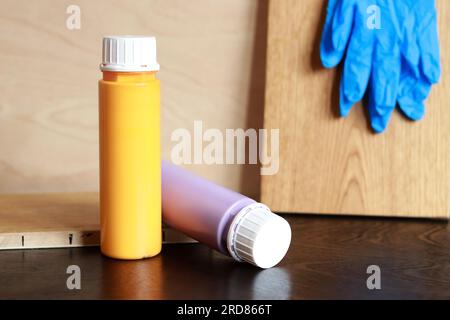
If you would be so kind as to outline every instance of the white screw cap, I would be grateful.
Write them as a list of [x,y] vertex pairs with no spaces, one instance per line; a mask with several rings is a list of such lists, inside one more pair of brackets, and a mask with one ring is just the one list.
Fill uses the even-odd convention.
[[103,48],[102,63],[99,68],[103,71],[130,72],[159,71],[160,67],[157,62],[156,49],[156,41],[155,37],[137,36],[107,36],[103,38]]
[[287,252],[291,241],[291,229],[289,223],[281,217],[271,212],[267,206],[259,203],[255,203],[245,207],[236,215],[231,224],[228,232],[227,243],[228,250],[231,256],[236,260],[241,261],[245,261],[262,268],[271,268],[280,262]]

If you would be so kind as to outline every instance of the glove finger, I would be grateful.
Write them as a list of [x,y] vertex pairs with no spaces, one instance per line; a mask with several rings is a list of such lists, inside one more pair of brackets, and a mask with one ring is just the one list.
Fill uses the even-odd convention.
[[[368,31],[368,30],[361,21],[355,21],[355,25],[361,26],[354,29],[348,48],[342,75],[340,93],[340,108],[342,116],[347,116],[353,104],[354,104],[362,99],[366,91],[368,84],[372,68],[373,42],[373,32]],[[357,20],[362,18],[356,18]]]
[[397,98],[400,110],[404,113],[405,116],[412,120],[416,121],[421,119],[424,115],[425,111],[424,102],[427,98],[430,92],[431,88],[431,83],[426,79],[422,76],[418,77],[411,73],[407,66],[402,66],[402,72],[399,87],[398,98]]
[[371,91],[372,91],[375,104],[381,108],[380,113],[383,106],[395,106],[397,98],[401,67],[401,59],[398,46],[395,46],[390,49],[380,45],[376,45],[371,78]]
[[333,19],[336,9],[336,7],[340,0],[328,0],[328,2],[326,10],[326,15],[325,26],[331,26],[331,23]]
[[336,50],[341,51],[345,50],[350,36],[354,20],[354,12],[356,8],[355,5],[354,0],[343,0],[338,2],[336,6],[335,13],[333,17],[332,24],[333,33],[332,36],[332,40],[333,46]]
[[435,1],[433,0],[428,0],[426,1],[417,1],[420,12],[420,16],[417,16],[418,24],[420,21],[419,30],[417,32],[418,41],[421,53],[421,70],[428,81],[432,84],[438,83],[441,73],[439,41],[437,22],[437,15]]
[[381,133],[385,131],[390,120],[392,114],[395,109],[395,104],[387,103],[380,104],[380,103],[376,97],[373,86],[377,84],[371,84],[368,102],[368,109],[370,121],[371,126],[375,133]]
[[421,120],[423,117],[425,113],[425,109],[424,102],[422,101],[418,101],[411,99],[402,99],[400,100],[399,101],[399,107],[402,112],[405,116],[411,120],[416,121]]
[[369,97],[369,114],[373,130],[378,133],[383,132],[386,128],[392,113],[396,106],[401,67],[400,50],[398,47],[394,46],[391,50],[387,50],[384,46],[378,45],[375,50],[374,60],[373,63],[374,65],[371,76],[371,83]]
[[414,75],[414,76],[418,77],[420,73],[420,50],[419,46],[417,42],[417,37],[416,32],[414,27],[415,19],[414,15],[410,15],[407,19],[405,19],[403,32],[404,42],[402,48],[402,55],[406,64],[410,70]]
[[[396,106],[383,106],[381,107],[375,103],[375,98],[369,95],[369,103],[368,107],[371,126],[375,133],[380,133],[384,132],[388,124],[392,114]],[[380,107],[382,112],[380,114]]]
[[326,18],[323,29],[320,47],[320,53],[321,59],[323,66],[329,68],[334,67],[331,62],[334,50],[332,42],[332,23],[333,17],[335,13],[335,9],[338,2],[337,0],[328,0],[328,3],[326,11]]
[[320,52],[322,64],[327,68],[332,68],[339,64],[343,57],[350,36],[353,23],[354,0],[329,0],[327,10],[327,16],[322,36]]

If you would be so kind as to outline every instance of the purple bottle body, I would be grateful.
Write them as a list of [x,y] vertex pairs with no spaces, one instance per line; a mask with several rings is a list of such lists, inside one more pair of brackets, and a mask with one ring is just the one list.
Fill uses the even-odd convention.
[[238,193],[215,184],[167,162],[163,160],[162,167],[162,204],[163,220],[166,224],[215,249],[225,254],[229,255],[226,243],[227,232],[233,218],[245,207],[256,202],[249,198]]

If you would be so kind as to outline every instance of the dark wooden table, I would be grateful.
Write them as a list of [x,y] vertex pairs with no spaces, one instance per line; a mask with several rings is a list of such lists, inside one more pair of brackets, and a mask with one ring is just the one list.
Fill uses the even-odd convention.
[[[450,298],[450,229],[445,221],[301,216],[288,216],[293,230],[293,240],[289,253],[279,266],[271,269],[261,270],[249,265],[237,263],[199,244],[165,245],[162,254],[152,259],[137,261],[117,261],[101,256],[98,247],[62,249],[7,251],[0,252],[0,298],[53,299],[57,298],[80,299],[334,299],[407,299],[424,298],[437,299]],[[81,290],[68,290],[66,268],[70,265],[78,265],[81,269]],[[369,290],[365,282],[369,276],[366,272],[369,265],[378,265],[381,270],[381,290]]]

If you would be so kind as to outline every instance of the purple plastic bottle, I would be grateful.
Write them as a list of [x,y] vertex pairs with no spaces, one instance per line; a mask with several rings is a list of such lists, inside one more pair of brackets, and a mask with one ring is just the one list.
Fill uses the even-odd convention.
[[238,261],[245,261],[263,268],[269,268],[279,263],[286,253],[289,247],[291,239],[291,230],[287,221],[279,216],[271,212],[268,207],[245,196],[220,186],[197,176],[178,166],[163,161],[162,168],[162,201],[163,221],[171,227],[223,253],[231,256]]

